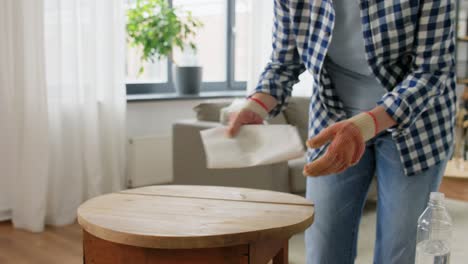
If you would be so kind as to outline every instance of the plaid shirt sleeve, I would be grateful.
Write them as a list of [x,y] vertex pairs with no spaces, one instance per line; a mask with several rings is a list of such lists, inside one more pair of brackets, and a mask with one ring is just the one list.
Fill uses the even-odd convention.
[[299,75],[306,69],[302,63],[296,46],[296,42],[293,30],[292,19],[289,13],[288,0],[275,0],[274,7],[274,22],[272,47],[273,49],[270,60],[261,75],[258,84],[253,93],[265,93],[271,95],[277,100],[278,104],[270,113],[270,116],[274,116],[281,112],[286,106],[291,94],[293,85],[299,81]]
[[444,93],[444,89],[451,89],[447,83],[453,76],[454,67],[455,63],[454,58],[454,15],[455,5],[453,0],[423,0],[421,3],[420,15],[415,46],[415,58],[412,72],[390,92],[384,95],[382,99],[377,103],[385,108],[387,113],[398,123],[397,128],[400,132],[412,125],[434,100],[438,96]]

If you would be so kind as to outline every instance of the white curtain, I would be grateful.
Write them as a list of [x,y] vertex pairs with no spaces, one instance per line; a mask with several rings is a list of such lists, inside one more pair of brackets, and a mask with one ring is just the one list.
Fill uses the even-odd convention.
[[[244,0],[248,3],[249,9],[249,26],[248,41],[248,67],[247,88],[250,92],[254,89],[258,82],[259,77],[267,63],[270,57],[272,49],[272,33],[274,13],[274,0]],[[306,70],[300,77],[300,82],[293,87],[293,96],[310,96],[312,93],[312,77]]]
[[273,10],[273,5],[274,1],[270,0],[248,0],[246,1],[249,10],[248,15],[249,20],[248,22],[249,28],[248,35],[247,58],[248,58],[247,73],[247,88],[250,92],[256,87],[259,77],[267,63],[270,57],[272,49],[272,39],[273,17],[274,17]]
[[6,219],[11,218],[15,226],[33,231],[43,231],[44,224],[61,225],[71,223],[75,220],[77,207],[86,199],[102,193],[120,190],[124,186],[125,164],[125,111],[126,106],[124,76],[125,53],[123,1],[105,0],[0,0],[0,93],[0,217]]

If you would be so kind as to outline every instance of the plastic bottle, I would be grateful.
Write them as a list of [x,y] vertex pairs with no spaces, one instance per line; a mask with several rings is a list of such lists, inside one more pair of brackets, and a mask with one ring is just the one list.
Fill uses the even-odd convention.
[[450,253],[451,247],[450,243],[452,230],[452,221],[446,209],[444,202],[445,197],[443,193],[435,192],[430,193],[430,200],[426,209],[419,218],[418,223],[416,255],[416,264],[446,264],[450,263]]

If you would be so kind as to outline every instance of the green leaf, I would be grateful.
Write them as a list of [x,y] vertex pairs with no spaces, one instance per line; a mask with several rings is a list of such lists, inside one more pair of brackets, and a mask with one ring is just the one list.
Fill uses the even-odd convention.
[[[142,48],[142,54],[141,59],[146,61],[169,56],[174,47],[183,48],[188,45],[195,50],[196,46],[193,40],[196,34],[197,29],[201,28],[203,24],[200,20],[194,17],[190,11],[184,13],[180,10],[176,8],[170,7],[167,0],[137,0],[134,8],[127,10],[127,23],[126,27],[129,45]],[[177,12],[182,15],[179,18]]]
[[144,68],[142,65],[139,69],[138,76],[141,76],[144,72]]

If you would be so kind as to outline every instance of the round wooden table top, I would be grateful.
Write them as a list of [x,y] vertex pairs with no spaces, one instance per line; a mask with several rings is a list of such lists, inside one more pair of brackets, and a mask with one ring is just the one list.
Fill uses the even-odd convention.
[[302,197],[290,194],[270,191],[239,188],[207,186],[186,186],[169,185],[138,188],[96,197],[87,201],[78,208],[78,221],[84,230],[97,237],[112,242],[140,247],[167,249],[202,248],[209,248],[230,246],[246,244],[263,239],[269,239],[288,238],[295,234],[303,231],[312,224],[314,212],[313,204]]

